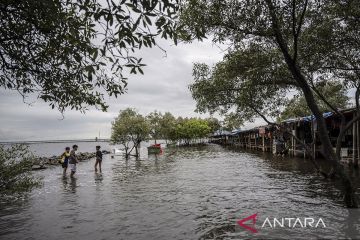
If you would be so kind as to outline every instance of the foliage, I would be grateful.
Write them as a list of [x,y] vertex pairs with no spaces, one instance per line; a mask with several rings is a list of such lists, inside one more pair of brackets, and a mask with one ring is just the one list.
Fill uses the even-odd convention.
[[[345,88],[341,85],[335,82],[325,82],[323,85],[318,87],[318,88],[321,93],[329,102],[333,106],[338,109],[345,109],[349,104],[349,98],[346,93]],[[301,117],[310,115],[312,113],[308,107],[304,96],[298,94],[291,99],[282,112],[279,120],[283,120],[291,118]],[[322,112],[328,112],[333,110],[318,97],[315,99],[318,103],[319,107]]]
[[[162,113],[155,110],[154,112],[150,113],[147,117],[151,130],[150,135],[155,141],[155,143],[157,139],[164,139],[165,141],[169,140],[173,142],[178,141],[182,141],[188,144],[192,141],[198,139],[204,138],[208,136],[208,134],[212,132],[212,127],[216,128],[220,128],[220,124],[218,120],[214,118],[206,119],[205,120],[196,118],[184,118],[180,117],[176,119],[170,112],[167,112],[163,115]],[[211,128],[210,124],[214,124],[212,126]]]
[[163,137],[162,130],[161,121],[163,117],[163,115],[159,112],[155,110],[155,111],[151,113],[146,117],[149,122],[150,126],[150,135],[155,141]]
[[115,144],[120,144],[124,146],[126,154],[127,158],[135,148],[136,152],[136,155],[138,155],[138,148],[141,142],[147,140],[149,137],[150,131],[150,127],[148,121],[143,116],[133,109],[127,108],[119,113],[118,118],[117,116],[112,124],[111,142]]
[[[175,142],[179,141],[188,144],[193,141],[208,137],[209,134],[213,132],[209,122],[216,123],[220,122],[214,118],[209,119],[191,118],[185,118],[179,117],[176,119],[169,111],[164,114],[155,110],[155,111],[144,117],[133,109],[128,108],[122,111],[112,124],[111,142],[115,144],[119,144],[123,145],[126,151],[126,155],[129,156],[132,150],[137,148],[142,141],[149,140],[151,138],[155,140],[162,139],[169,141]],[[216,127],[220,129],[220,125]]]
[[206,120],[200,119],[192,118],[190,119],[179,119],[178,123],[176,127],[176,135],[178,139],[178,140],[182,141],[186,144],[191,144],[189,143],[193,140],[204,138],[207,137],[210,132],[211,132],[211,128],[208,126],[208,122]]
[[[296,79],[299,74],[294,72],[294,64],[298,65],[305,79],[307,86],[313,89],[313,95],[317,95],[321,90],[322,83],[335,81],[344,86],[344,90],[359,85],[359,31],[358,25],[354,23],[359,16],[359,4],[352,1],[290,1],[286,2],[276,1],[265,1],[263,5],[258,1],[237,2],[205,1],[192,0],[183,2],[181,20],[192,37],[203,39],[207,35],[214,36],[213,41],[230,44],[228,52],[222,61],[215,65],[212,69],[204,64],[195,64],[193,73],[195,82],[190,88],[194,97],[197,101],[197,110],[224,113],[232,110],[242,116],[246,120],[250,120],[261,114],[274,117],[278,116],[282,106],[286,105],[285,93],[290,90],[297,91],[300,96],[303,90]],[[351,81],[350,75],[354,78],[357,74],[357,80]],[[285,46],[279,48],[279,40]],[[281,35],[282,39],[278,39],[276,34]],[[212,102],[210,95],[214,98]]]
[[217,118],[211,117],[204,120],[208,121],[207,122],[207,123],[210,128],[211,133],[213,133],[220,129],[221,128],[221,124],[219,120]]
[[27,146],[23,145],[12,145],[8,147],[6,146],[0,145],[0,191],[1,195],[6,194],[10,194],[26,192],[40,185],[39,179],[33,177],[31,173],[33,162],[34,157],[29,151]]
[[175,128],[176,126],[176,120],[174,116],[169,112],[165,112],[165,113],[162,117],[161,122],[160,120],[161,132],[162,138],[166,140],[165,141],[169,140],[174,141],[176,140]]
[[243,124],[244,123],[242,118],[237,114],[233,113],[230,113],[226,115],[224,119],[224,124],[223,129],[226,130],[231,131],[237,129],[239,129]]
[[[237,115],[237,119],[252,121],[256,116],[265,115],[275,117],[280,115],[280,107],[287,103],[286,94],[289,87],[284,84],[293,81],[286,79],[287,74],[283,65],[276,66],[272,66],[273,61],[281,57],[272,50],[260,49],[254,45],[250,45],[249,49],[233,51],[227,54],[222,61],[218,63],[212,68],[204,64],[196,63],[193,68],[193,74],[195,82],[190,86],[190,90],[197,103],[197,111],[202,112],[208,111],[211,113],[218,112],[222,114],[230,113],[232,115]],[[276,81],[282,84],[276,85]]]
[[116,96],[125,93],[127,82],[124,72],[139,73],[143,74],[143,66],[142,59],[135,56],[136,50],[145,47],[151,47],[156,46],[156,38],[170,38],[177,42],[177,26],[175,22],[178,5],[178,0],[165,0],[145,1],[133,0],[111,1],[87,0],[58,0],[50,1],[14,0],[6,0],[0,2],[0,87],[18,91],[25,98],[33,95],[62,112],[67,108],[85,111],[89,105],[105,111],[108,107],[105,101],[106,94]]
[[296,91],[295,96],[302,96],[306,91],[306,104],[312,106],[311,111],[320,112],[324,109],[333,109],[342,104],[342,98],[339,105],[333,106],[334,100],[327,94],[328,101],[317,101],[314,106],[312,99],[323,99],[321,85],[342,85],[344,93],[351,87],[359,88],[360,76],[359,53],[359,27],[355,23],[359,16],[360,4],[353,1],[276,1],[266,0],[263,4],[258,1],[235,2],[207,1],[191,0],[182,3],[181,21],[191,38],[197,38],[202,39],[208,35],[212,35],[215,42],[229,44],[228,52],[222,61],[218,63],[212,68],[204,64],[195,64],[193,74],[195,82],[190,87],[193,96],[197,103],[197,110],[201,112],[219,112],[223,114],[230,112],[238,115],[244,120],[252,120],[259,115],[269,122],[266,117],[278,117],[283,107],[288,105],[287,91]]

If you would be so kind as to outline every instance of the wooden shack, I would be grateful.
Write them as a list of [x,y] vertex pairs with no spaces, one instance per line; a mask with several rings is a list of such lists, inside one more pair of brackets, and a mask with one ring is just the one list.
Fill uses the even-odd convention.
[[[305,149],[305,145],[310,147],[314,157],[321,157],[321,143],[318,137],[317,121],[313,115],[299,118],[287,119],[279,124],[280,128],[270,125],[261,126],[245,130],[235,130],[231,132],[225,131],[219,131],[211,136],[212,142],[237,146],[245,149],[249,149],[267,152],[272,152],[275,154],[288,154],[293,156],[310,157]],[[341,148],[341,157],[344,162],[357,162],[360,157],[360,125],[358,121],[346,133],[342,141]],[[334,148],[336,147],[336,143],[340,130],[341,117],[331,111],[323,114],[326,122],[329,135]],[[344,115],[348,124],[356,115],[356,111],[353,109],[340,110]],[[278,129],[282,128],[287,129],[287,135]],[[292,134],[288,134],[289,130]]]

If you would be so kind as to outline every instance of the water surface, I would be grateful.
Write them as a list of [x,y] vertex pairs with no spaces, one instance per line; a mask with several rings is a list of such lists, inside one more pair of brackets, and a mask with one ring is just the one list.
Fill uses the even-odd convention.
[[[111,157],[106,155],[103,162],[103,174],[96,174],[93,169],[94,160],[79,163],[76,179],[62,178],[61,167],[55,167],[36,173],[44,177],[42,187],[34,190],[24,200],[0,206],[0,239],[166,239],[232,239],[255,238],[294,239],[354,237],[359,233],[358,214],[345,209],[338,190],[331,181],[325,181],[317,175],[309,162],[303,159],[277,158],[259,153],[252,153],[232,149],[228,149],[215,145],[199,147],[166,149],[161,156],[147,156],[146,149],[142,149],[142,158],[126,160],[120,156]],[[327,228],[293,228],[279,229],[261,228],[262,221],[269,216],[274,217],[323,217]],[[254,234],[238,226],[236,220],[258,213],[257,228],[259,232]],[[358,171],[351,173],[355,184],[359,182]]]

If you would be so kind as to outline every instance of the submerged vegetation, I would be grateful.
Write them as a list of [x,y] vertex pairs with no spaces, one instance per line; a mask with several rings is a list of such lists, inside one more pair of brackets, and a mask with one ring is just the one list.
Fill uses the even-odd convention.
[[145,116],[143,116],[133,109],[127,108],[119,113],[118,117],[113,121],[112,126],[111,143],[120,144],[125,147],[126,157],[130,156],[132,151],[135,150],[135,156],[139,155],[138,149],[142,141],[153,139],[155,142],[160,139],[173,143],[179,142],[181,144],[189,145],[189,144],[200,141],[208,137],[209,134],[221,128],[219,121],[215,118],[202,119],[198,118],[184,118],[180,117],[176,118],[169,112],[162,114],[161,112],[155,111]]
[[127,159],[135,148],[136,154],[134,155],[138,156],[138,150],[141,142],[147,140],[149,137],[150,130],[150,126],[147,120],[140,114],[136,110],[128,108],[122,111],[121,111],[117,118],[113,121],[112,126],[111,142],[113,143],[122,145],[124,147],[125,153]]
[[13,145],[8,147],[0,145],[0,191],[1,197],[3,197],[17,193],[17,194],[26,192],[40,185],[39,179],[34,177],[31,172],[33,163],[34,156],[29,150],[27,146],[23,145]]

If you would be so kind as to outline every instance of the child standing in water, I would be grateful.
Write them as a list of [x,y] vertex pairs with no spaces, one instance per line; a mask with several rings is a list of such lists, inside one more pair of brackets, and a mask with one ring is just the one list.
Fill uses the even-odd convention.
[[63,175],[65,178],[67,170],[70,156],[70,147],[66,147],[65,150],[65,151],[61,156],[61,160],[63,171]]
[[97,172],[97,165],[99,165],[99,170],[100,174],[102,172],[101,168],[102,158],[102,152],[100,150],[100,146],[96,146],[96,157],[95,168],[95,172]]
[[71,172],[70,177],[73,177],[74,173],[75,175],[76,169],[76,165],[78,162],[78,160],[76,154],[77,149],[78,151],[78,147],[77,145],[73,145],[72,149],[70,153],[69,161],[69,165]]

